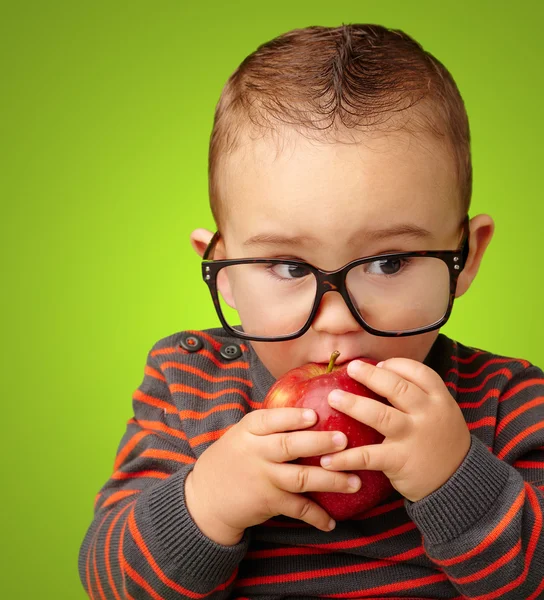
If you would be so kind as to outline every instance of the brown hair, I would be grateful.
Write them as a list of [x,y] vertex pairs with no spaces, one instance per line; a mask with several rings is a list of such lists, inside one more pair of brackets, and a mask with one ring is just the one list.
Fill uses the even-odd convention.
[[209,149],[209,196],[212,213],[218,228],[226,213],[218,173],[228,155],[238,148],[244,133],[271,134],[281,140],[281,131],[287,126],[307,136],[326,139],[330,129],[336,134],[352,129],[384,129],[386,122],[398,123],[404,114],[406,118],[400,127],[413,133],[428,132],[444,140],[455,163],[462,210],[468,213],[472,190],[472,172],[468,116],[457,86],[446,67],[404,31],[373,24],[344,24],[336,28],[317,26],[291,30],[261,45],[243,61],[226,82],[216,107]]

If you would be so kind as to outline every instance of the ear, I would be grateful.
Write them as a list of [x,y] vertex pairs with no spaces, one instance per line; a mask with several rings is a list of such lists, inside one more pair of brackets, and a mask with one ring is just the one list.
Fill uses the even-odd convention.
[[462,296],[469,288],[477,274],[484,254],[491,240],[494,233],[495,225],[493,220],[489,215],[483,214],[475,217],[470,220],[469,225],[470,230],[469,237],[469,254],[463,270],[460,274],[457,282],[455,298]]
[[[203,255],[213,236],[213,233],[209,230],[200,228],[193,231],[190,235],[190,241],[193,248],[198,255],[202,258]],[[214,254],[214,259],[220,259],[225,257],[223,240],[221,238],[217,243]]]

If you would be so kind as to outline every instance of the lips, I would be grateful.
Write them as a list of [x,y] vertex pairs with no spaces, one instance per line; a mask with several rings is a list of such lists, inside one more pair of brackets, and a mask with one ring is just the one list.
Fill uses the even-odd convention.
[[[336,365],[340,365],[357,359],[365,358],[373,360],[378,360],[373,358],[374,357],[360,353],[345,353],[344,355],[341,351],[335,363]],[[330,353],[329,358],[325,360],[321,360],[311,361],[323,364],[328,364],[330,360]]]

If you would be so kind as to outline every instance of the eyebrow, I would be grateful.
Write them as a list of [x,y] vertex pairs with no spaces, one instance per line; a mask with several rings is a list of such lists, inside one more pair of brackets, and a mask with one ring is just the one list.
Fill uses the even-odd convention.
[[[403,224],[395,226],[376,230],[362,230],[347,243],[352,241],[356,238],[363,237],[366,241],[373,242],[399,237],[409,237],[419,239],[432,238],[433,234],[429,231],[416,225],[410,224]],[[291,237],[279,234],[267,233],[262,233],[251,237],[243,243],[243,246],[277,246],[281,245],[294,247],[315,245],[321,242],[315,238],[310,236],[297,236]]]

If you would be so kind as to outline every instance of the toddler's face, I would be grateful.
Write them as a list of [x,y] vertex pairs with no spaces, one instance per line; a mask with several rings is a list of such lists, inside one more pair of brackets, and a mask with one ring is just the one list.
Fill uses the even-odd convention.
[[[224,251],[214,257],[240,258],[251,257],[299,258],[325,270],[336,269],[355,259],[375,254],[430,249],[457,249],[460,240],[462,215],[452,160],[441,143],[429,136],[416,138],[407,132],[359,134],[359,144],[326,143],[311,141],[291,131],[283,148],[277,153],[276,143],[270,139],[250,140],[230,158],[222,173],[228,216],[223,231]],[[423,361],[437,336],[439,331],[399,338],[378,337],[367,333],[354,319],[339,293],[329,291],[324,296],[312,325],[303,336],[287,342],[250,342],[265,365],[276,379],[292,368],[308,362],[328,362],[332,351],[340,350],[339,363],[361,356],[382,360],[396,356]],[[426,229],[430,235],[421,237],[405,234],[378,238],[371,233],[407,225]],[[289,238],[282,242],[245,244],[251,237],[267,234]],[[248,319],[262,313],[263,306],[255,306],[255,315],[249,314],[246,301],[244,310]]]

